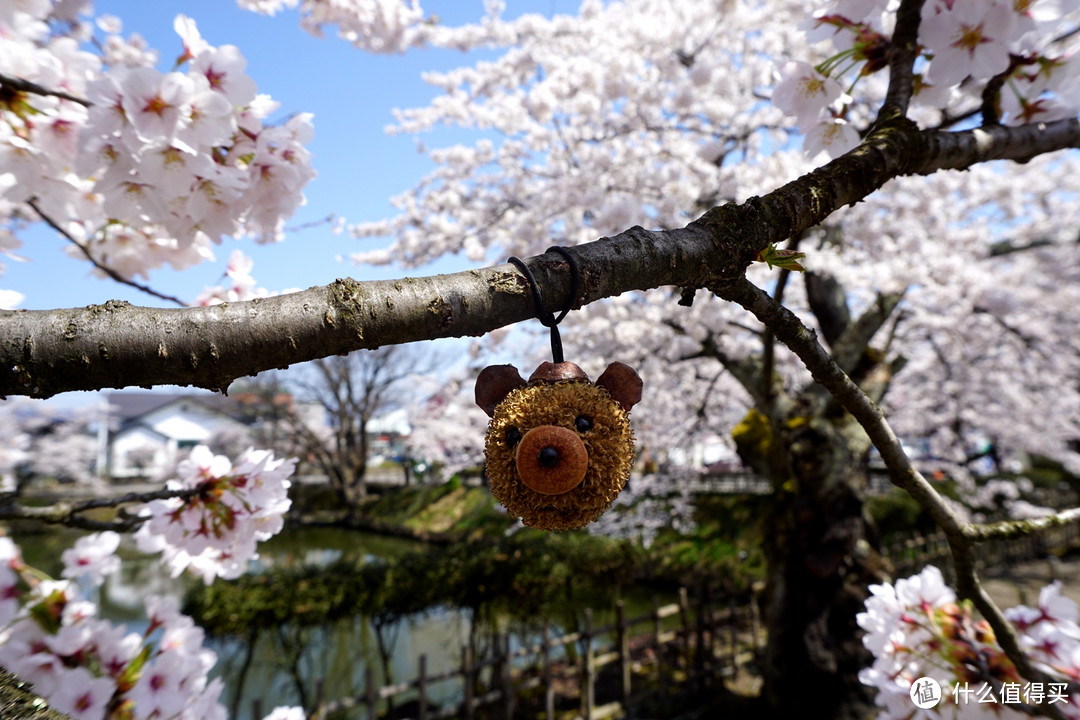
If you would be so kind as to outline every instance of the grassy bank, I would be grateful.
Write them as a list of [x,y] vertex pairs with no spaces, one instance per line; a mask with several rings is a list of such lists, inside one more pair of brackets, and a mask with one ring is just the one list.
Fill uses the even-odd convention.
[[301,525],[316,526],[320,525],[346,527],[440,544],[475,541],[492,536],[502,536],[518,522],[506,514],[484,487],[465,487],[454,481],[437,485],[418,485],[398,488],[369,496],[356,513],[350,514],[344,510],[328,486],[298,486],[291,496],[294,504],[288,517],[291,522]]
[[[704,582],[716,587],[745,588],[762,575],[764,563],[760,548],[762,505],[766,500],[758,496],[726,496],[704,495],[695,500],[694,529],[686,534],[669,529],[662,530],[649,548],[641,548],[629,540],[594,538],[596,542],[608,543],[612,551],[632,550],[637,560],[632,570],[634,580],[676,585]],[[330,524],[426,541],[437,545],[460,544],[491,545],[514,533],[539,537],[574,538],[591,538],[587,530],[559,533],[544,533],[521,528],[517,520],[507,515],[485,487],[465,487],[455,482],[442,484],[398,488],[369,498],[362,506],[359,514],[349,518],[330,501],[319,508],[310,496],[298,498],[297,505],[302,511],[294,515],[294,521],[303,524]]]

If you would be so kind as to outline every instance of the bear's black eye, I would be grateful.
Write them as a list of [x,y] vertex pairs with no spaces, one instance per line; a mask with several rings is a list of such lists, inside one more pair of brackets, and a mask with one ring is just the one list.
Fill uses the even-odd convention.
[[522,438],[521,432],[515,427],[509,427],[506,432],[506,442],[511,447],[515,446]]
[[574,423],[576,430],[580,433],[586,432],[592,429],[593,425],[592,419],[584,415],[580,415],[575,419]]

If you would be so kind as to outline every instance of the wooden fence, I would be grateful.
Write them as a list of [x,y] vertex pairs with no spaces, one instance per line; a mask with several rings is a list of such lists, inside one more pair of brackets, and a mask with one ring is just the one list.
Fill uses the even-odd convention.
[[[740,666],[754,661],[761,633],[755,602],[737,602],[733,597],[722,603],[715,602],[707,590],[691,601],[685,589],[680,590],[677,602],[665,605],[655,602],[651,612],[628,618],[622,601],[616,603],[614,623],[595,627],[591,610],[585,610],[579,631],[556,634],[550,626],[544,626],[537,640],[512,649],[509,634],[497,635],[492,656],[476,659],[468,647],[463,649],[459,666],[445,673],[428,674],[426,654],[418,656],[417,679],[379,687],[372,667],[365,671],[365,691],[357,696],[318,704],[315,720],[348,711],[347,717],[422,720],[492,718],[509,720],[527,696],[535,714],[553,720],[558,714],[593,720],[632,715],[633,704],[661,691],[675,678],[681,687],[688,681],[699,685],[735,674]],[[433,685],[453,683],[460,701],[438,706],[431,698]]]
[[[614,623],[594,628],[591,610],[585,610],[580,631],[554,635],[551,626],[544,627],[538,640],[512,649],[509,635],[497,636],[491,656],[476,659],[469,648],[463,649],[459,666],[444,673],[428,674],[426,655],[419,655],[416,679],[379,687],[372,668],[366,669],[364,693],[354,697],[319,703],[314,720],[347,711],[350,718],[412,720],[495,718],[509,720],[525,697],[541,705],[532,715],[554,720],[558,706],[561,716],[597,720],[620,716],[633,717],[633,707],[671,680],[698,686],[737,674],[742,667],[756,673],[754,662],[764,639],[756,604],[750,593],[715,601],[706,588],[691,601],[685,588],[680,590],[677,602],[661,606],[657,601],[650,612],[628,619],[622,602],[617,603]],[[1079,520],[1031,536],[981,543],[975,552],[980,569],[1007,567],[1080,545]],[[931,563],[940,567],[951,582],[953,576],[947,540],[942,532],[898,538],[882,549],[893,565],[895,578],[911,575]],[[439,706],[432,699],[432,687],[453,682],[461,701]]]

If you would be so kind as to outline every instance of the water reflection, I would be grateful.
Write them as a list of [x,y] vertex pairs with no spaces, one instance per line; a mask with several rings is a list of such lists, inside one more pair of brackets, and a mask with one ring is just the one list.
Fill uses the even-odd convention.
[[[369,618],[358,615],[316,626],[296,622],[261,630],[252,626],[246,637],[208,638],[205,644],[219,655],[212,676],[221,676],[226,685],[222,700],[237,720],[258,720],[277,705],[314,706],[318,699],[332,700],[364,694],[366,673],[370,667],[378,686],[417,678],[419,657],[426,656],[426,673],[433,676],[460,667],[463,647],[471,643],[480,657],[489,649],[493,628],[505,633],[513,628],[512,647],[536,640],[540,627],[500,615],[476,621],[483,627],[473,627],[473,614],[467,609],[442,606],[402,618]],[[301,566],[323,567],[341,561],[355,564],[392,559],[429,548],[422,543],[331,528],[289,528],[259,547],[260,556],[251,566],[251,573]],[[120,548],[124,559],[121,572],[110,577],[96,593],[102,618],[127,625],[129,630],[140,632],[146,628],[143,600],[152,593],[180,600],[197,579],[171,577],[155,557],[139,555],[129,537]],[[79,536],[78,531],[60,530],[19,539],[27,561],[57,577],[60,571],[59,553]],[[597,607],[596,624],[611,622],[612,597],[585,594],[575,585],[566,589],[578,606],[562,613],[569,623],[582,606]],[[463,697],[460,681],[434,684],[427,695],[435,703],[456,703]],[[643,597],[631,612],[640,612],[652,603]]]
[[[290,623],[262,631],[253,630],[247,639],[210,639],[206,644],[220,656],[215,672],[226,681],[225,701],[236,720],[257,720],[256,713],[265,713],[277,705],[313,706],[320,692],[324,700],[363,695],[366,670],[371,667],[380,685],[414,678],[418,656],[425,654],[431,674],[449,670],[460,661],[460,649],[467,640],[471,623],[470,612],[441,606],[415,616],[380,625],[360,615],[314,627]],[[423,543],[331,528],[291,528],[260,546],[260,558],[253,563],[252,572],[303,565],[319,567],[342,561],[358,563],[392,559],[425,547]],[[433,689],[432,700],[451,702],[459,692],[452,688]]]

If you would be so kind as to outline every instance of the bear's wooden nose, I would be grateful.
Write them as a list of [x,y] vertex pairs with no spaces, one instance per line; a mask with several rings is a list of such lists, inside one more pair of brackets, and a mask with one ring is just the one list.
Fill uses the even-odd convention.
[[528,431],[519,442],[516,454],[516,463],[519,476],[525,485],[536,492],[547,495],[563,494],[572,490],[582,482],[588,469],[588,453],[581,439],[574,431],[556,426],[539,426]]

